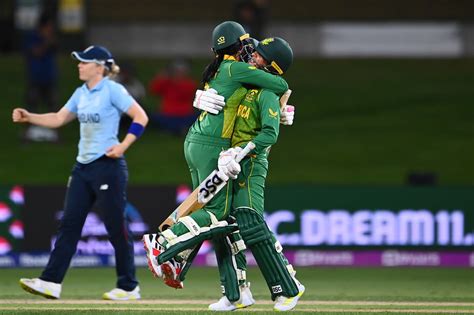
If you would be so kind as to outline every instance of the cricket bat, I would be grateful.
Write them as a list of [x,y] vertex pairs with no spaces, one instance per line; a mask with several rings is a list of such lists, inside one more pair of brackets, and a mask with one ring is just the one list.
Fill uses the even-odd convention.
[[[159,225],[159,231],[163,231],[177,223],[178,219],[191,213],[201,208],[208,202],[226,185],[227,181],[223,179],[222,174],[218,169],[215,169],[172,213]],[[235,159],[238,163],[251,151],[255,148],[255,144],[253,142],[249,142]]]
[[287,103],[290,96],[292,92],[292,91],[293,90],[289,89],[281,96],[280,101],[280,108],[283,109],[283,108]]

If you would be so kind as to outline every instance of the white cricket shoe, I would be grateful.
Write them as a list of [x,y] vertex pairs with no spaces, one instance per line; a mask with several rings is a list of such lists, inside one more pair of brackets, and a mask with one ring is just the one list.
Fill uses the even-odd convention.
[[159,245],[156,239],[157,234],[144,234],[142,239],[146,253],[147,261],[149,269],[152,273],[154,277],[162,277],[163,275],[161,268],[157,261],[157,257],[161,251],[160,250]]
[[255,302],[255,301],[250,290],[250,282],[240,286],[240,302],[239,307],[240,305],[242,306],[237,308],[243,308],[248,307],[256,303]]
[[29,279],[27,278],[21,278],[19,282],[21,287],[26,291],[30,293],[42,296],[49,299],[59,299],[61,291],[61,284],[45,281],[38,278]]
[[255,301],[250,290],[250,282],[249,284],[240,286],[240,299],[235,302],[230,302],[226,296],[222,296],[220,300],[217,302],[209,305],[209,310],[216,311],[232,311],[238,309],[245,308],[255,304]]
[[138,300],[141,298],[140,293],[140,289],[138,285],[134,290],[130,291],[126,291],[122,289],[118,288],[115,288],[110,291],[103,294],[102,298],[105,300],[112,300],[123,301],[134,300]]
[[287,311],[291,310],[296,306],[298,301],[305,291],[305,286],[298,281],[294,276],[293,279],[295,282],[299,291],[299,292],[296,296],[292,297],[278,296],[275,301],[276,301],[274,308],[275,311]]
[[222,296],[219,300],[218,302],[214,303],[209,305],[208,309],[212,311],[232,311],[237,309],[237,302],[230,302],[226,296]]

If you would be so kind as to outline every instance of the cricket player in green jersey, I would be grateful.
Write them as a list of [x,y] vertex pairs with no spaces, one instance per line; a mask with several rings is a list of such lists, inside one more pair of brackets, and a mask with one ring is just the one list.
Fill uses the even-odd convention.
[[[230,141],[234,128],[234,122],[240,101],[248,90],[242,85],[249,85],[263,87],[279,94],[284,93],[288,88],[286,81],[280,77],[258,69],[238,60],[239,53],[242,48],[242,41],[248,37],[241,25],[235,22],[228,21],[220,24],[214,29],[212,38],[215,57],[213,61],[204,71],[203,80],[207,88],[216,89],[226,99],[224,109],[215,115],[203,112],[190,129],[184,145],[185,155],[192,177],[193,186],[196,187],[215,169],[220,152],[230,147]],[[174,282],[182,267],[175,257],[177,255],[190,255],[189,250],[202,243],[203,240],[210,239],[217,235],[229,234],[237,229],[236,223],[226,221],[230,212],[232,190],[231,183],[221,191],[203,208],[187,216],[180,219],[178,223],[160,234],[157,239],[152,235],[144,235],[144,241],[150,268],[155,275],[164,278],[166,284],[173,286],[181,284]],[[217,254],[220,250],[228,252],[230,247],[220,248],[218,243],[215,248]],[[235,290],[235,297],[239,298],[238,286]],[[238,283],[235,278],[229,279],[230,283]],[[228,272],[230,278],[236,273]],[[154,258],[157,253],[157,264]],[[230,172],[227,176],[235,176]]]
[[[236,218],[241,236],[246,246],[251,250],[271,292],[272,300],[276,301],[274,309],[278,311],[285,311],[293,309],[306,288],[295,278],[295,272],[282,253],[282,247],[268,227],[264,219],[264,196],[265,182],[268,170],[268,156],[271,146],[275,144],[279,135],[280,115],[280,109],[279,96],[273,92],[264,88],[255,88],[248,91],[238,108],[232,139],[232,148],[222,152],[218,161],[219,169],[225,168],[249,141],[253,142],[256,146],[250,156],[241,161],[241,171],[233,187],[233,194],[232,215]],[[287,71],[293,61],[293,53],[287,42],[279,37],[265,39],[258,43],[253,58],[255,66],[280,75]],[[224,296],[219,302],[210,305],[211,310],[232,310],[236,307]]]

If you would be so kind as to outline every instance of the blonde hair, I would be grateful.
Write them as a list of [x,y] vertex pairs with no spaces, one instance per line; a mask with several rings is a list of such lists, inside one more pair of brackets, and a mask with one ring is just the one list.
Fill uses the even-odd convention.
[[113,63],[110,67],[110,71],[107,67],[104,67],[104,77],[107,76],[110,78],[113,78],[117,76],[120,72],[120,68],[117,64]]

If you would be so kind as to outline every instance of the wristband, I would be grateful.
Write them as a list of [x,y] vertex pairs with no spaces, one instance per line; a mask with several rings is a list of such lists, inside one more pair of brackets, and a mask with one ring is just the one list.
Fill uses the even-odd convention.
[[128,130],[128,133],[135,135],[138,138],[143,134],[145,127],[142,125],[138,123],[134,122],[132,122]]

